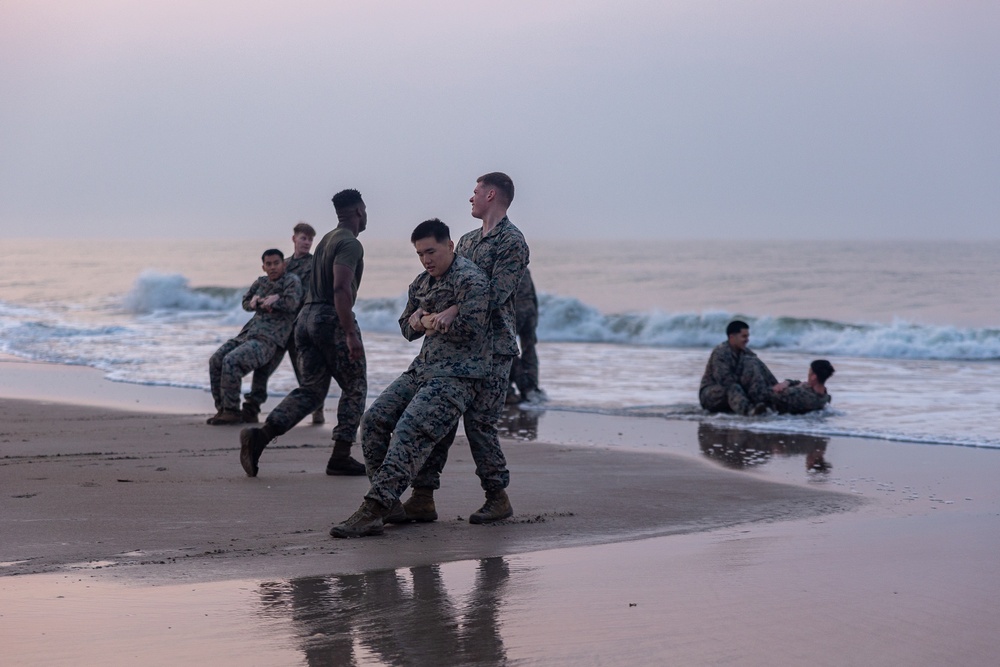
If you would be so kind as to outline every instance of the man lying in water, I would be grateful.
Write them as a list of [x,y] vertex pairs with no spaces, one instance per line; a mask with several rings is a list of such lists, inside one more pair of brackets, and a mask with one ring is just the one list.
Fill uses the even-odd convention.
[[811,362],[806,381],[786,380],[773,386],[772,390],[767,402],[771,408],[780,413],[795,414],[802,414],[823,409],[832,399],[825,386],[825,382],[834,374],[835,370],[831,363],[823,358]]

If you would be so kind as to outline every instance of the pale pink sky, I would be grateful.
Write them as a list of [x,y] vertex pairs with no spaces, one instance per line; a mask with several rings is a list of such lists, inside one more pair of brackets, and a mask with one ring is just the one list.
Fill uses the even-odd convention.
[[303,218],[324,229],[334,220],[329,197],[342,187],[358,187],[369,204],[372,237],[403,235],[419,220],[436,215],[461,229],[472,225],[466,201],[477,175],[497,168],[512,174],[519,191],[510,215],[534,238],[567,236],[799,238],[1000,238],[1000,39],[1000,3],[903,1],[555,2],[167,2],[3,0],[0,11],[0,236],[259,236]]

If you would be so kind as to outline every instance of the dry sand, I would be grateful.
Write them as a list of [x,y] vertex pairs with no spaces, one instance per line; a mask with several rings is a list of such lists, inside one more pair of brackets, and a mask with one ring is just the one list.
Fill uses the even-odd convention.
[[[206,393],[109,384],[92,371],[0,360],[0,642],[4,664],[454,664],[963,664],[995,664],[1000,638],[995,609],[1000,586],[999,452],[890,442],[736,435],[683,422],[548,412],[508,422],[540,440],[504,442],[512,473],[513,520],[494,526],[470,526],[464,519],[482,500],[467,447],[457,442],[438,497],[439,522],[389,528],[382,537],[343,541],[327,536],[329,525],[353,513],[368,485],[363,478],[333,478],[322,473],[329,450],[329,428],[299,426],[266,450],[258,479],[245,478],[238,462],[238,428],[204,426]],[[820,447],[834,466],[828,473],[806,473],[806,455]],[[744,452],[718,465],[722,449]]]

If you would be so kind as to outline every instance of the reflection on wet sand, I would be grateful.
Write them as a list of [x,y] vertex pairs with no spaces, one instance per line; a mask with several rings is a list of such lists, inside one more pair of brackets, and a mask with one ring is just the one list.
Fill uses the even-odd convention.
[[375,659],[389,665],[418,664],[436,665],[505,664],[507,659],[499,628],[498,615],[509,577],[509,565],[503,557],[479,559],[472,591],[457,604],[446,589],[439,564],[396,570],[384,570],[360,574],[294,579],[287,582],[269,582],[260,584],[260,598],[266,615],[290,616],[307,664],[311,666],[336,666],[366,664]]
[[726,466],[739,469],[764,465],[773,457],[788,457],[804,455],[806,471],[817,473],[828,472],[832,467],[825,457],[829,438],[802,434],[757,433],[738,429],[723,428],[707,423],[699,423],[698,436],[700,448],[705,456]]
[[514,439],[522,441],[533,441],[537,439],[539,422],[545,411],[541,409],[523,409],[517,404],[506,406],[498,424],[498,430],[500,437]]

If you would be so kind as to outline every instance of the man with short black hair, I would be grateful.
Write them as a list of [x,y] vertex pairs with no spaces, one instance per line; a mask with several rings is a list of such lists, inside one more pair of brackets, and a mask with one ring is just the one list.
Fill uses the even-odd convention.
[[365,475],[364,465],[352,458],[350,454],[364,409],[367,392],[366,362],[362,338],[353,311],[364,268],[363,248],[357,237],[367,226],[366,204],[357,190],[347,189],[332,197],[339,225],[324,236],[316,247],[308,296],[295,324],[295,338],[301,375],[300,386],[292,392],[270,413],[262,428],[245,428],[240,434],[242,466],[249,477],[257,476],[259,459],[267,444],[290,429],[321,406],[328,392],[331,378],[336,380],[341,389],[337,415],[338,422],[332,433],[334,447],[326,468],[327,475]]
[[267,364],[279,346],[284,344],[292,328],[302,297],[302,287],[298,276],[286,272],[283,254],[277,249],[267,249],[262,255],[263,269],[267,275],[259,277],[244,295],[242,301],[243,309],[255,313],[236,337],[225,342],[212,356],[209,361],[210,383],[217,414],[207,420],[210,425],[238,424],[242,422],[240,410],[240,391],[243,377],[250,372]]
[[811,362],[806,381],[786,380],[773,386],[768,402],[770,407],[782,414],[802,414],[823,409],[832,399],[825,386],[825,382],[834,374],[835,370],[831,363],[824,359],[818,359]]
[[[469,516],[469,522],[475,524],[492,523],[512,516],[513,510],[505,489],[509,484],[509,473],[500,445],[497,425],[503,412],[512,361],[518,353],[516,338],[514,301],[517,288],[529,260],[529,250],[522,234],[506,215],[514,195],[512,178],[501,172],[491,172],[478,178],[471,198],[472,216],[482,221],[481,227],[462,236],[456,247],[457,255],[470,259],[490,278],[490,315],[493,361],[490,376],[482,381],[476,396],[463,415],[465,431],[486,498],[484,505]],[[440,477],[457,429],[457,425],[434,449],[413,482],[413,493],[404,505],[407,517],[420,521],[434,521],[437,515],[432,492],[440,486]],[[458,310],[453,307],[432,316],[433,328],[446,332]]]
[[[245,394],[241,414],[244,423],[258,423],[261,405],[267,400],[267,384],[271,376],[281,363],[287,350],[297,381],[301,382],[294,339],[294,326],[284,346],[279,347],[272,359],[263,367],[256,369],[253,373],[250,392]],[[299,276],[304,292],[308,292],[312,271],[312,255],[310,251],[316,232],[314,228],[307,223],[301,221],[293,227],[293,255],[285,259],[285,271]],[[313,424],[322,424],[325,420],[322,406],[313,413]]]
[[[406,306],[399,320],[401,332],[407,340],[423,339],[420,351],[406,371],[381,393],[364,415],[361,427],[361,441],[371,485],[360,508],[349,519],[331,528],[333,537],[360,537],[382,533],[384,522],[405,522],[407,518],[398,498],[426,460],[434,445],[451,431],[475,396],[479,383],[491,374],[492,340],[489,334],[490,286],[486,274],[471,261],[456,255],[448,226],[436,218],[419,224],[411,235],[411,240],[425,270],[409,285]],[[435,321],[432,315],[457,306],[458,314],[447,326]]]
[[765,378],[770,372],[748,347],[749,337],[749,324],[740,320],[734,320],[728,324],[726,330],[727,340],[715,347],[710,356],[700,384],[699,401],[703,408],[712,412],[731,412],[743,415],[758,415],[763,413],[767,407],[761,395],[756,402],[751,399],[761,392],[765,392],[777,382],[772,375],[760,385],[760,392],[755,384],[749,399],[743,383],[746,379],[745,374],[751,370],[757,371],[756,377]]

